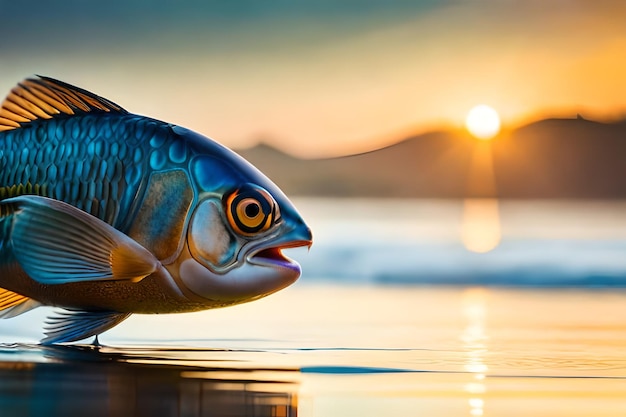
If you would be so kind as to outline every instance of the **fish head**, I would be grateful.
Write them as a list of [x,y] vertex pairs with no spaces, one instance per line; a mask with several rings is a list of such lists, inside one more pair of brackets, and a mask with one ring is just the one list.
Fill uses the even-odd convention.
[[276,185],[247,161],[232,151],[193,132],[187,131],[187,141],[196,142],[201,150],[190,162],[190,176],[196,191],[197,199],[192,208],[187,230],[187,256],[179,265],[179,275],[181,280],[192,292],[206,299],[232,304],[249,301],[266,296],[286,287],[296,281],[301,274],[300,264],[282,254],[284,249],[312,245],[312,233],[294,206]]

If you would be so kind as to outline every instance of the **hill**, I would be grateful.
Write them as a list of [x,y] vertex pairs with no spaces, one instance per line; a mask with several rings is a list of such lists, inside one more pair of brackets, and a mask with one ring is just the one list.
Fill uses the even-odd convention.
[[399,197],[444,198],[486,197],[521,198],[626,198],[626,121],[614,123],[601,123],[578,118],[574,119],[548,119],[528,125],[502,135],[489,142],[478,141],[459,131],[439,131],[409,138],[391,146],[367,153],[335,158],[306,160],[292,157],[266,145],[238,151],[276,182],[289,195],[360,197]]

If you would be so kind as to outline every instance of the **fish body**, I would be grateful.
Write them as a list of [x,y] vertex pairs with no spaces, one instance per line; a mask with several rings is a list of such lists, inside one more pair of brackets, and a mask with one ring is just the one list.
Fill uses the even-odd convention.
[[222,307],[258,299],[279,290],[295,281],[301,275],[299,265],[281,254],[281,249],[312,244],[311,232],[289,200],[268,178],[232,151],[207,138],[182,127],[130,113],[118,105],[92,93],[51,78],[41,77],[24,80],[10,92],[0,110],[0,317],[13,317],[40,305],[58,306],[65,310],[50,318],[44,343],[69,342],[96,335],[121,322],[132,313],[175,313]]

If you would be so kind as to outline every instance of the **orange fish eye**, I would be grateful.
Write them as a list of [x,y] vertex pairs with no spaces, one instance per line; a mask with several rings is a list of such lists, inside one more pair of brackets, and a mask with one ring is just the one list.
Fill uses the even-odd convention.
[[264,190],[251,186],[244,186],[230,193],[225,200],[225,209],[227,220],[235,232],[243,236],[248,237],[267,231],[274,224],[275,220],[279,217],[276,203],[269,193]]

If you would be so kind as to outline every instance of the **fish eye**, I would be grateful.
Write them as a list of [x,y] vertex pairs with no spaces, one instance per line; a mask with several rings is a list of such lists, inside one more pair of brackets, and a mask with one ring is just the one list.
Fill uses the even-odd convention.
[[275,201],[269,193],[262,189],[251,185],[245,185],[226,195],[224,201],[226,216],[229,223],[235,232],[243,236],[248,237],[267,231],[280,217],[278,207]]

